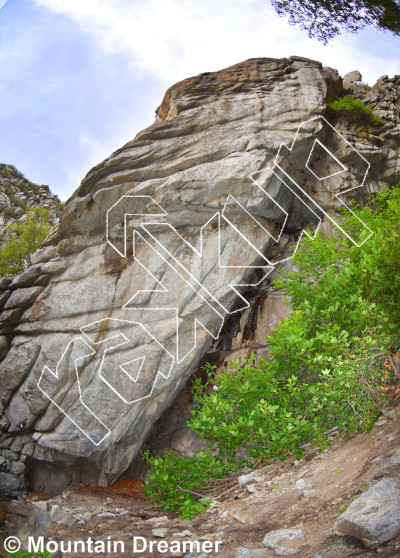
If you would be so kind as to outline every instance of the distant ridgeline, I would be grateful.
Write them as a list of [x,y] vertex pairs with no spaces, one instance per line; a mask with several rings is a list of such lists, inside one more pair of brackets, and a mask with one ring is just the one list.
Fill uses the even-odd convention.
[[19,171],[13,165],[0,163],[0,242],[1,244],[6,227],[15,221],[24,217],[30,209],[40,206],[49,210],[53,226],[57,223],[59,214],[62,207],[59,197],[51,193],[48,185],[38,185],[30,181]]

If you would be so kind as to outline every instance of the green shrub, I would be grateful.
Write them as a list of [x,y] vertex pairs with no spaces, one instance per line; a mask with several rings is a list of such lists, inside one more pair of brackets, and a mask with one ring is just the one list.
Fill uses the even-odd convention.
[[[355,246],[350,239],[339,230],[329,238],[321,231],[314,240],[304,237],[293,259],[299,271],[283,274],[273,283],[273,287],[290,295],[292,315],[280,322],[267,338],[270,353],[269,358],[257,362],[254,353],[248,360],[231,362],[227,371],[213,379],[215,367],[209,365],[205,367],[209,380],[205,383],[199,378],[194,381],[193,390],[196,405],[188,425],[210,444],[218,458],[205,451],[189,459],[168,454],[166,459],[146,457],[153,469],[146,482],[148,494],[168,509],[191,509],[186,518],[199,511],[194,496],[190,504],[182,489],[196,491],[216,471],[223,474],[242,464],[237,458],[239,448],[246,452],[249,462],[277,457],[284,460],[291,452],[300,458],[305,442],[321,450],[330,443],[325,431],[336,426],[342,435],[370,429],[379,413],[383,398],[381,387],[388,377],[382,362],[389,351],[399,347],[400,306],[398,296],[400,289],[400,189],[378,193],[361,211],[353,205],[353,213],[344,211],[340,222],[346,231],[363,238],[366,233],[360,219],[373,231],[373,235],[360,247]],[[211,379],[218,389],[209,390]]]
[[192,519],[200,513],[203,513],[212,501],[206,498],[198,501],[198,491],[209,478],[222,478],[235,467],[232,463],[222,461],[211,455],[209,451],[199,451],[189,458],[175,455],[172,451],[168,452],[164,458],[158,457],[150,457],[149,451],[141,453],[144,458],[153,469],[152,475],[145,481],[145,493],[152,501],[161,502],[164,511],[180,511],[183,518]]
[[[298,459],[303,454],[302,443],[307,442],[322,449],[330,443],[324,432],[336,425],[345,433],[369,429],[379,413],[379,402],[374,395],[384,375],[379,362],[385,354],[384,348],[391,338],[378,330],[365,331],[356,339],[351,337],[345,332],[333,331],[329,328],[318,336],[319,350],[314,351],[305,334],[301,312],[296,312],[285,324],[285,331],[275,332],[282,335],[278,342],[293,340],[286,353],[279,344],[279,350],[271,350],[272,360],[261,360],[255,365],[255,355],[241,363],[237,360],[230,364],[228,372],[220,375],[217,381],[219,391],[195,396],[201,407],[194,413],[189,425],[201,437],[212,441],[218,449],[221,456],[233,457],[237,448],[245,448],[250,458],[277,458],[284,459],[293,451]],[[300,351],[299,357],[290,362],[292,351]],[[327,345],[327,350],[322,349],[322,345]],[[301,367],[294,372],[296,365]]]
[[5,178],[12,178],[12,176],[11,172],[8,168],[4,168],[2,172],[2,177]]
[[41,207],[37,207],[29,211],[24,221],[16,221],[6,227],[4,237],[6,241],[2,248],[0,248],[0,276],[8,275],[13,276],[23,272],[30,264],[31,256],[42,244],[49,232],[49,219],[50,215],[49,210]]
[[351,95],[346,95],[328,104],[329,109],[335,113],[344,114],[353,122],[366,122],[375,126],[383,125],[384,123],[372,110],[361,101],[353,98]]
[[17,169],[14,165],[10,164],[8,164],[7,167],[11,172],[13,177],[22,179],[26,179],[25,178],[24,174]]

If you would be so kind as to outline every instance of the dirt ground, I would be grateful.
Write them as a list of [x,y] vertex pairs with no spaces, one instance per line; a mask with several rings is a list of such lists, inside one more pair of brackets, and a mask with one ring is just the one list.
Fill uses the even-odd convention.
[[[30,494],[25,498],[3,502],[6,516],[2,537],[18,534],[24,538],[32,527],[33,517],[38,527],[38,511],[54,517],[45,540],[86,540],[89,536],[94,540],[125,541],[125,553],[102,552],[65,554],[79,558],[86,556],[131,556],[152,557],[185,556],[189,551],[160,553],[156,550],[134,553],[131,542],[135,536],[157,541],[223,541],[218,551],[208,554],[219,558],[273,557],[276,553],[263,547],[263,538],[271,530],[300,527],[305,537],[294,543],[297,557],[333,558],[383,556],[400,557],[400,537],[373,551],[366,549],[360,542],[335,536],[334,523],[340,513],[361,493],[384,477],[391,477],[400,485],[400,467],[387,464],[390,457],[400,446],[400,407],[392,403],[377,420],[371,432],[358,435],[347,441],[341,438],[333,440],[331,447],[319,454],[312,452],[298,462],[293,458],[284,462],[276,461],[260,470],[260,480],[241,489],[236,479],[227,480],[220,497],[216,497],[208,511],[190,522],[172,513],[164,513],[160,507],[146,500],[140,481],[125,477],[109,489],[75,487],[54,498],[41,494]],[[264,549],[257,553],[240,551],[241,546],[248,549]]]

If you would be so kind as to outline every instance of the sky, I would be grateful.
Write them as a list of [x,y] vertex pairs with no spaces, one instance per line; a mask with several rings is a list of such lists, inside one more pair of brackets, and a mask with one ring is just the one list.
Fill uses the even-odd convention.
[[344,33],[325,46],[276,14],[269,0],[0,0],[0,162],[13,164],[30,180],[39,184],[46,184],[64,201],[72,194],[88,171],[154,121],[154,112],[161,102],[166,89],[178,81],[199,73],[218,70],[250,58],[259,57],[284,57],[296,55],[319,60],[325,65],[338,69],[341,75],[356,69],[362,73],[364,82],[373,85],[380,76],[400,74],[400,40],[389,33],[368,28],[357,34]]

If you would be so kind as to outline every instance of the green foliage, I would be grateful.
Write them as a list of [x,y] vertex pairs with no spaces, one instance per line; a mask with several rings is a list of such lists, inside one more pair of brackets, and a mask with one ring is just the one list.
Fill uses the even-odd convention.
[[[400,189],[396,188],[391,191],[381,191],[364,209],[352,208],[354,213],[344,211],[341,220],[342,228],[361,242],[369,234],[362,225],[360,218],[374,233],[360,248],[339,231],[328,237],[321,231],[314,240],[304,237],[293,259],[299,270],[283,274],[273,283],[273,287],[290,295],[291,316],[281,321],[267,338],[270,354],[267,360],[257,360],[254,354],[242,362],[238,359],[230,363],[227,371],[214,378],[215,367],[206,364],[205,371],[209,378],[204,384],[199,378],[194,381],[193,392],[196,404],[189,425],[218,452],[218,458],[203,452],[190,459],[169,455],[165,458],[147,458],[154,470],[147,481],[153,499],[164,502],[168,509],[182,509],[186,498],[176,486],[195,491],[216,469],[223,475],[225,463],[229,470],[242,464],[237,461],[238,450],[242,448],[247,454],[249,462],[277,457],[284,459],[290,453],[302,456],[304,442],[321,450],[330,443],[325,431],[337,426],[341,434],[369,430],[379,413],[382,395],[381,387],[387,373],[381,362],[388,353],[388,347],[397,348],[399,340],[400,309],[398,297],[400,290]],[[187,517],[195,513],[198,508],[192,507]],[[218,390],[210,389],[211,382],[217,386]]]
[[[373,197],[365,208],[359,211],[353,204],[352,209],[355,215],[349,212],[343,212],[341,223],[342,228],[354,236],[360,235],[362,220],[373,231],[373,235],[359,248],[340,232],[328,237],[323,232],[319,233],[314,241],[305,237],[293,260],[299,267],[299,271],[283,275],[273,284],[276,288],[285,290],[292,298],[291,305],[293,309],[301,312],[303,320],[310,332],[304,332],[308,338],[319,344],[318,333],[329,328],[338,331],[338,326],[359,337],[363,330],[370,327],[395,333],[400,321],[400,310],[398,302],[398,295],[400,288],[400,256],[398,248],[400,232],[400,189],[397,187],[392,190],[383,190]],[[289,320],[284,320],[278,330],[284,329]],[[328,350],[328,346],[324,346],[324,351]]]
[[212,501],[208,499],[197,500],[196,493],[209,478],[222,478],[233,469],[232,463],[226,462],[224,463],[219,459],[211,455],[209,451],[198,451],[190,458],[178,456],[169,451],[164,458],[158,457],[150,457],[148,451],[141,454],[153,469],[152,475],[147,478],[145,485],[145,494],[154,502],[162,501],[163,511],[175,511],[179,509],[183,518],[192,519],[200,513],[204,513]]
[[337,516],[339,516],[345,512],[347,510],[348,506],[346,505],[342,505],[342,507],[341,505],[337,514]]
[[384,124],[380,118],[372,112],[372,110],[359,100],[355,99],[350,95],[346,95],[328,104],[328,106],[333,112],[337,113],[344,114],[353,122],[366,122],[375,126],[382,125]]
[[15,222],[7,226],[5,232],[5,243],[0,250],[0,276],[8,275],[13,276],[23,272],[30,264],[30,258],[34,251],[41,247],[43,241],[47,236],[50,229],[48,222],[50,215],[48,210],[44,208],[38,207],[29,211],[24,220]]
[[[283,349],[273,351],[274,361],[260,360],[255,367],[252,357],[244,362],[234,361],[225,374],[221,374],[218,381],[219,391],[195,396],[201,406],[194,414],[189,424],[200,436],[215,443],[221,455],[233,457],[239,447],[245,448],[250,458],[284,458],[293,451],[298,459],[303,454],[302,443],[307,442],[322,449],[330,443],[324,432],[335,425],[348,432],[370,428],[378,413],[378,405],[373,398],[373,391],[377,386],[380,375],[378,365],[379,357],[384,353],[376,351],[376,340],[370,337],[364,339],[356,351],[352,351],[346,335],[332,337],[331,332],[320,337],[320,344],[331,343],[343,354],[331,355],[322,351],[307,357],[307,341],[302,327],[300,313],[290,321],[290,331],[285,331],[284,338],[301,351],[300,358],[291,359],[291,348],[288,344],[286,356]],[[363,361],[365,351],[370,359]],[[302,367],[295,371],[296,363]]]
[[2,177],[5,178],[12,178],[12,176],[11,172],[8,168],[4,168],[2,172]]
[[289,16],[289,23],[299,26],[308,32],[309,37],[314,37],[326,44],[330,40],[344,30],[352,32],[357,32],[367,25],[373,25],[380,30],[388,30],[396,35],[400,35],[400,6],[397,0],[315,0],[272,0],[273,5],[280,16]]

